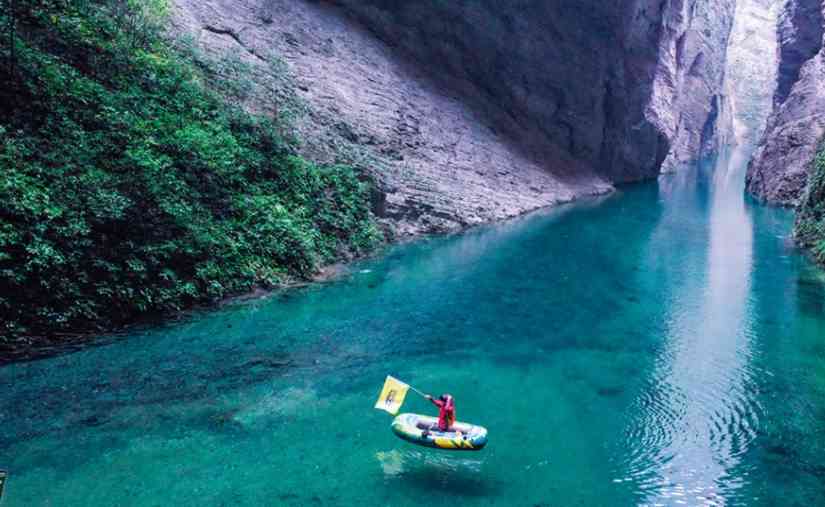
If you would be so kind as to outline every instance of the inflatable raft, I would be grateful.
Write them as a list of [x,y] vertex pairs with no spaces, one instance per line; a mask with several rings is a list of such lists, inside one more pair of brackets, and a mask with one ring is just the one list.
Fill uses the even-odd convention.
[[399,415],[394,419],[391,427],[394,433],[401,438],[412,443],[428,447],[450,450],[480,450],[487,444],[487,430],[483,427],[457,421],[447,433],[437,429],[438,418],[408,413]]

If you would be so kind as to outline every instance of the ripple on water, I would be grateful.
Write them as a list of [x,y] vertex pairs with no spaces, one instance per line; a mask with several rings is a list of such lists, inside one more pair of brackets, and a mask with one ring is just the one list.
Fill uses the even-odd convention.
[[730,369],[731,365],[711,360],[712,371],[674,377],[670,371],[664,370],[639,396],[632,411],[641,416],[627,431],[624,444],[630,451],[618,466],[623,475],[616,482],[632,482],[643,499],[654,505],[659,502],[716,505],[723,503],[722,492],[738,490],[748,480],[745,472],[734,478],[726,472],[737,465],[759,433],[759,423],[763,409],[754,393],[759,393],[753,386],[752,373],[745,367]]

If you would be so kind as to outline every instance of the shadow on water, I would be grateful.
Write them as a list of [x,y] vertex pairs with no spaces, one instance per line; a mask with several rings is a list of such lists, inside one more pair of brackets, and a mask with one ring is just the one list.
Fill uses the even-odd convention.
[[381,468],[384,482],[387,486],[398,490],[411,497],[419,497],[423,494],[430,495],[434,493],[445,497],[494,498],[501,494],[504,486],[503,481],[498,480],[487,471],[482,458],[466,457],[442,451],[431,452],[392,449],[388,451],[378,451],[375,456]]
[[814,317],[825,315],[825,277],[821,272],[811,269],[803,271],[797,279],[796,286],[798,307],[801,313]]

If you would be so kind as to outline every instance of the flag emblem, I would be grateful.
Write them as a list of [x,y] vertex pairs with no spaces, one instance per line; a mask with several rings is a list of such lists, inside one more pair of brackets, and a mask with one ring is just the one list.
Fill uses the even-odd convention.
[[387,376],[383,388],[375,405],[375,409],[384,410],[393,415],[397,414],[403,403],[409,387],[408,385],[391,376]]

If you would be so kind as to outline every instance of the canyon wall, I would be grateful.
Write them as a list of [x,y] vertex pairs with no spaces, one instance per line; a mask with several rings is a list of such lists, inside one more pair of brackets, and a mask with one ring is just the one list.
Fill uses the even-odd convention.
[[285,94],[294,94],[303,104],[295,123],[304,154],[322,162],[347,162],[367,168],[379,183],[374,207],[389,229],[400,235],[446,231],[515,215],[582,196],[607,192],[612,184],[652,178],[717,146],[716,120],[722,105],[725,54],[736,0],[625,0],[614,2],[579,0],[503,2],[484,0],[398,2],[393,0],[176,0],[174,24],[178,32],[194,36],[197,47],[216,58],[233,53],[253,68],[251,82],[267,83],[265,77],[285,68],[290,79],[277,78],[277,93],[253,93],[248,108],[272,112]]
[[793,206],[797,205],[802,197],[819,143],[825,133],[825,66],[825,55],[823,51],[824,3],[820,0],[784,0],[778,26],[779,50],[779,72],[774,100],[774,109],[762,139],[748,170],[747,189],[757,197],[770,203]]
[[535,153],[552,146],[587,164],[614,183],[655,177],[662,167],[673,170],[679,163],[701,156],[702,147],[714,148],[714,122],[719,110],[727,44],[736,1],[677,0],[668,2],[641,0],[614,2],[587,0],[500,2],[493,0],[442,2],[397,2],[390,0],[336,0],[389,44],[398,47],[443,78],[472,83],[481,94],[475,105],[506,126],[508,117],[517,125],[511,135]]
[[[661,168],[663,172],[676,171],[681,166],[715,151],[723,140],[728,126],[727,121],[719,121],[726,107],[724,87],[727,50],[736,8],[736,0],[705,1],[704,0],[661,2],[661,33],[656,45],[658,49],[653,89],[646,115],[669,139],[670,148]],[[640,33],[638,27],[631,27],[631,33]],[[633,142],[632,131],[627,142]]]
[[[324,163],[347,163],[369,172],[378,183],[374,203],[375,213],[393,236],[452,231],[476,224],[512,217],[538,208],[569,201],[582,196],[610,192],[610,180],[596,174],[591,167],[562,150],[544,149],[539,155],[522,148],[505,134],[507,120],[495,121],[471,105],[479,92],[471,83],[455,83],[451,88],[435,78],[444,66],[420,65],[386,44],[340,8],[329,3],[298,0],[175,0],[173,22],[174,36],[192,37],[206,68],[216,67],[214,61],[239,60],[249,71],[236,77],[251,89],[243,101],[247,108],[266,114],[280,114],[285,106],[291,110],[290,121],[303,156]],[[217,68],[237,67],[234,63]]]

